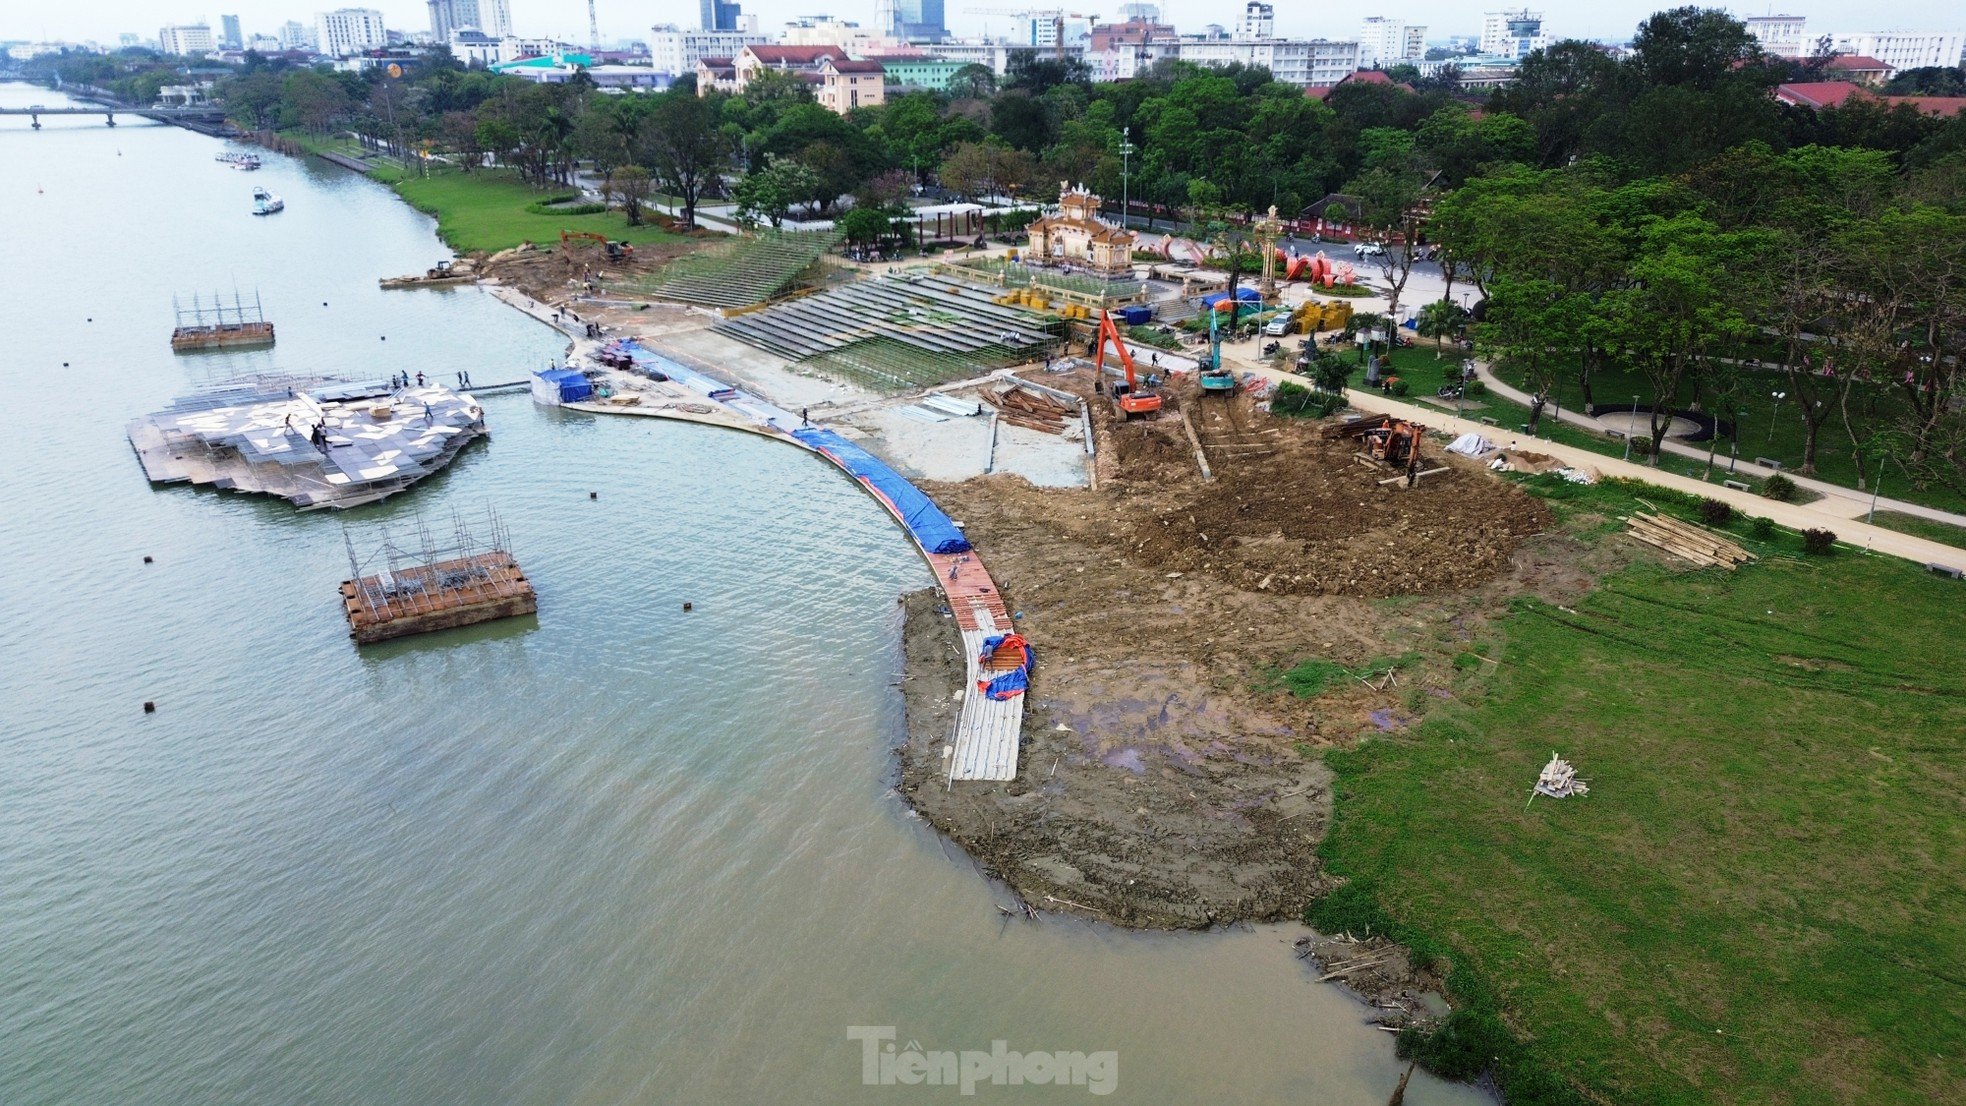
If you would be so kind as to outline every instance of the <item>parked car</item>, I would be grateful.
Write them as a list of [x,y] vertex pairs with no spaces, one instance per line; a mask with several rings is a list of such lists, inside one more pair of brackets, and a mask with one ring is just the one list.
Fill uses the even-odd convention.
[[1373,242],[1361,241],[1354,243],[1353,247],[1355,255],[1360,257],[1379,256],[1384,256],[1386,252],[1384,245]]
[[1292,315],[1286,312],[1274,316],[1264,327],[1262,333],[1269,337],[1278,337],[1287,336],[1295,331],[1295,320]]

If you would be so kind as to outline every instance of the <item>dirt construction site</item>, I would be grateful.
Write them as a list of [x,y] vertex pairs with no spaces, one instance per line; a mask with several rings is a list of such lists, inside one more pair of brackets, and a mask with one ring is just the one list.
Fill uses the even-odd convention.
[[[901,753],[901,791],[1034,909],[1169,929],[1294,917],[1324,888],[1315,853],[1331,807],[1321,749],[1407,728],[1428,706],[1454,697],[1454,663],[1483,621],[1526,590],[1563,601],[1588,587],[1591,552],[1558,531],[1542,502],[1428,442],[1422,457],[1435,471],[1410,489],[1314,421],[1273,417],[1248,396],[1199,398],[1192,383],[1172,389],[1158,418],[1120,421],[1087,372],[1046,380],[1092,400],[1099,453],[1097,489],[1037,488],[1005,475],[928,488],[965,527],[1039,647],[1018,778],[1000,785],[946,784],[941,754],[964,665],[952,621],[930,591],[906,599],[909,738]],[[1341,679],[1308,698],[1291,690],[1290,671],[1308,661],[1342,667]],[[1197,443],[1214,478],[1203,479]]]

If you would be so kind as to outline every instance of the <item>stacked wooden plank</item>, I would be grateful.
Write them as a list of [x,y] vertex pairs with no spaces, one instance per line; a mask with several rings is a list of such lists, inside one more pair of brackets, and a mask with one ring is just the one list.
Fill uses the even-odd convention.
[[1055,397],[1019,384],[998,391],[984,390],[983,399],[998,409],[1000,419],[1009,424],[1049,433],[1061,434],[1078,419],[1078,407]]
[[1662,514],[1647,514],[1639,512],[1626,519],[1629,534],[1640,541],[1703,567],[1719,566],[1732,569],[1754,558],[1743,547],[1709,530]]

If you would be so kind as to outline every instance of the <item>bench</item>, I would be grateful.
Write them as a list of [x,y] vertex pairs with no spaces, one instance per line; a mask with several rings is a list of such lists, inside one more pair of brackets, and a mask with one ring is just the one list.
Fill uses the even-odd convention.
[[1964,575],[1961,569],[1936,563],[1928,563],[1928,570],[1936,575],[1946,576],[1955,580],[1961,580]]
[[1741,481],[1731,480],[1723,480],[1723,486],[1729,488],[1745,492],[1749,492],[1753,490],[1751,485]]
[[1479,420],[1481,423],[1492,426],[1500,426],[1495,417],[1483,416]]
[[1775,459],[1764,457],[1755,457],[1754,463],[1778,472],[1784,469],[1784,463]]

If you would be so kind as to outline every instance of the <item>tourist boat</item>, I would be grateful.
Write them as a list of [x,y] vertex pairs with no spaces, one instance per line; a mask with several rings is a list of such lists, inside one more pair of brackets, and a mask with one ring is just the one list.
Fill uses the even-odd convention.
[[261,160],[255,155],[250,153],[238,151],[228,151],[215,155],[215,159],[228,165],[232,168],[242,170],[258,170],[261,166]]
[[254,206],[253,215],[267,215],[278,212],[284,209],[284,201],[277,195],[263,188],[256,188],[253,193]]

